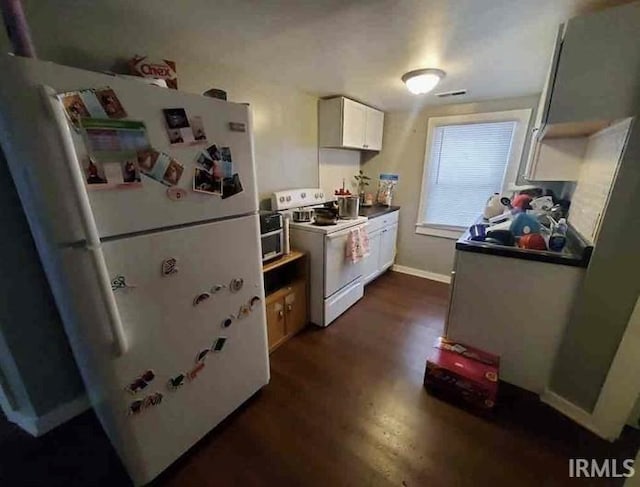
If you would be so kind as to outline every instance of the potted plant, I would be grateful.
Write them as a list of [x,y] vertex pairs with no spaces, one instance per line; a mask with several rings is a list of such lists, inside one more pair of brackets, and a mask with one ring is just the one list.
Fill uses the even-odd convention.
[[360,201],[360,206],[366,206],[365,191],[366,187],[369,186],[369,182],[371,178],[365,175],[361,169],[358,174],[354,176],[357,184]]

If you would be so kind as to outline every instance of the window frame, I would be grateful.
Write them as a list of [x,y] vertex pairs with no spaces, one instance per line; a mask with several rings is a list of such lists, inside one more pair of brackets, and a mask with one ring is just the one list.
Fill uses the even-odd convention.
[[429,224],[424,221],[426,206],[426,194],[431,163],[430,156],[436,128],[443,126],[515,121],[516,125],[514,129],[509,157],[501,191],[504,192],[517,181],[523,155],[532,113],[532,108],[492,112],[488,112],[449,116],[432,117],[428,119],[424,161],[419,204],[415,232],[419,234],[454,239],[458,239],[467,228],[449,225]]

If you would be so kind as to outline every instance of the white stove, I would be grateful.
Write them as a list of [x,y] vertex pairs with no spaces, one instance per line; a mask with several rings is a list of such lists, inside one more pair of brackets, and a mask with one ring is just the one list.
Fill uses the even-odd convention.
[[[323,190],[316,188],[304,188],[277,192],[272,195],[272,210],[280,212],[289,217],[294,209],[306,207],[320,207],[326,202],[331,200],[331,198],[326,198]],[[361,216],[353,219],[339,219],[335,225],[316,225],[312,222],[295,222],[290,218],[290,227],[296,229],[324,234],[329,234],[341,231],[352,226],[361,225],[367,222],[367,217]]]
[[290,228],[294,228],[299,230],[324,234],[330,234],[344,230],[350,227],[365,224],[369,218],[362,216],[360,216],[354,219],[339,219],[335,225],[316,225],[311,222],[298,222],[290,221]]
[[324,191],[318,188],[303,188],[301,189],[297,189],[281,191],[273,193],[271,200],[272,204],[272,211],[278,211],[289,210],[301,207],[315,206],[324,204],[326,201],[330,201],[332,198],[326,199]]
[[[310,298],[311,322],[319,326],[326,327],[362,297],[364,286],[362,276],[363,260],[353,264],[346,254],[346,248],[350,232],[353,228],[366,225],[367,217],[358,217],[354,219],[339,220],[333,225],[320,226],[310,222],[294,222],[289,220],[291,247],[308,252],[310,257]],[[286,214],[297,208],[319,206],[327,202],[324,191],[315,187],[275,192],[272,197],[272,209]]]

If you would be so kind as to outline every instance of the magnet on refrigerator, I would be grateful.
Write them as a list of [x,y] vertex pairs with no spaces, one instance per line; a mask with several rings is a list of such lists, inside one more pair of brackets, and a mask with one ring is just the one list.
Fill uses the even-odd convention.
[[227,339],[226,337],[218,337],[212,346],[211,350],[214,352],[221,352],[224,347],[226,343]]

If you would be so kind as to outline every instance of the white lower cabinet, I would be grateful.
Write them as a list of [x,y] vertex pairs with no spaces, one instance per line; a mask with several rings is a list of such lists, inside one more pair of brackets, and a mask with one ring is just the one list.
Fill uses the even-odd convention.
[[381,253],[380,250],[382,233],[381,229],[369,234],[370,255],[364,260],[363,269],[363,279],[365,284],[376,278],[380,272],[379,262]]
[[373,219],[368,222],[367,227],[369,238],[370,255],[363,261],[363,279],[365,284],[369,283],[393,265],[395,259],[397,234],[398,228],[398,211],[396,211]]
[[446,331],[446,336],[455,341],[469,344],[500,356],[500,379],[540,395],[547,389],[555,358],[569,318],[572,303],[584,277],[584,268],[457,250],[455,260],[455,273],[452,282],[450,306]]
[[391,266],[395,260],[396,244],[398,225],[394,224],[382,230],[380,245],[380,254],[379,261],[381,270],[385,270]]

